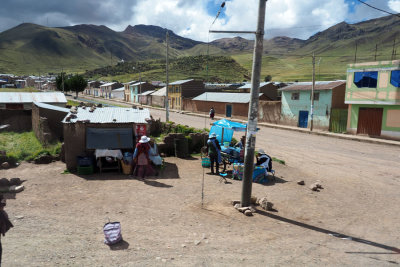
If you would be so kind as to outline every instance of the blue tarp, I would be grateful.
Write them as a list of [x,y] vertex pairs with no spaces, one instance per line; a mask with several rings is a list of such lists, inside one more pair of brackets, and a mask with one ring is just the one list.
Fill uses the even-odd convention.
[[[246,129],[247,125],[236,122],[235,122],[229,120],[223,119],[213,123],[213,125],[210,130],[210,136],[213,132],[217,135],[217,139],[220,143],[227,142],[231,142],[234,130],[235,131],[246,131]],[[221,142],[222,135],[222,131],[223,133],[223,139]]]

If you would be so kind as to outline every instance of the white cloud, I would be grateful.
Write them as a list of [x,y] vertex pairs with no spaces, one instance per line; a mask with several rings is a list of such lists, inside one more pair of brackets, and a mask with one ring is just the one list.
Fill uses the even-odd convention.
[[400,0],[389,0],[388,5],[393,11],[400,13]]

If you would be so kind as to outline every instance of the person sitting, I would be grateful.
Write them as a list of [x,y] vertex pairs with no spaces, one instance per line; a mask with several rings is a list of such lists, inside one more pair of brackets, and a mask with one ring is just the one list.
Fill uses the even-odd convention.
[[153,141],[155,140],[150,139],[149,143],[148,143],[150,147],[149,154],[149,158],[152,163],[157,167],[161,167],[162,163],[162,159],[159,154],[157,144]]
[[237,142],[234,146],[234,147],[238,147],[238,148],[242,149],[244,148],[245,140],[245,136],[242,136],[240,140],[240,141]]
[[140,140],[136,146],[133,156],[134,161],[136,164],[135,171],[134,169],[133,175],[137,175],[142,177],[143,178],[147,175],[151,175],[153,174],[153,170],[151,166],[150,161],[149,155],[150,147],[148,143],[150,138],[146,136],[142,136]]
[[258,151],[258,155],[256,157],[257,161],[256,162],[256,166],[260,166],[265,168],[265,174],[268,175],[268,172],[272,170],[272,160],[270,156],[265,153],[263,149],[259,149]]
[[[211,174],[216,174],[219,175],[219,164],[221,161],[221,152],[220,154],[221,148],[217,139],[216,140],[217,135],[214,133],[212,133],[209,138],[207,142],[207,146],[209,158],[210,158],[211,166]],[[214,173],[214,162],[216,166],[216,172]]]

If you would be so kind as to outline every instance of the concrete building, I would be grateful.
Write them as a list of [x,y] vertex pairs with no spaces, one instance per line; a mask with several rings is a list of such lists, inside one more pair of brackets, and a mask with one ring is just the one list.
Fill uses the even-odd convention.
[[352,64],[348,65],[345,103],[349,104],[348,111],[348,117],[347,132],[355,134],[363,134],[371,136],[400,140],[400,60],[395,60],[391,61],[384,61]]
[[173,82],[168,85],[168,93],[169,107],[172,109],[176,109],[180,110],[184,107],[182,105],[183,103],[183,99],[190,99],[198,96],[205,92],[204,82],[191,79],[189,80],[182,80]]
[[[215,111],[215,115],[219,116],[232,117],[247,117],[249,107],[250,97],[250,93],[228,93],[208,92],[200,95],[190,100],[184,99],[184,110],[188,111],[208,113],[212,106]],[[268,100],[261,92],[259,96],[259,100]]]
[[131,103],[139,103],[139,95],[145,92],[150,91],[154,91],[155,89],[153,85],[149,83],[145,82],[138,82],[133,84],[132,84],[129,86],[130,90],[130,97]]
[[129,81],[131,82],[123,83],[124,87],[124,101],[129,102],[131,102],[131,98],[130,85],[132,85],[136,83],[136,81]]
[[[282,93],[281,118],[281,124],[294,125],[304,128],[309,127],[311,116],[310,112],[311,108],[311,96],[312,82],[298,82],[283,88],[279,89]],[[346,110],[348,106],[344,103],[345,81],[320,81],[315,82],[314,95],[314,106],[313,127],[321,129],[328,130],[330,126],[330,116],[333,109],[339,109]],[[347,122],[342,122],[344,129]],[[344,116],[346,119],[346,114]]]
[[164,108],[165,106],[166,88],[167,87],[164,87],[156,91],[151,94],[151,105],[153,106],[160,107]]
[[147,134],[148,128],[148,122],[150,119],[150,113],[148,109],[118,108],[98,108],[94,109],[86,108],[78,108],[76,113],[70,113],[65,117],[63,121],[64,143],[65,157],[67,169],[72,170],[76,169],[77,165],[77,157],[80,156],[93,154],[96,149],[121,149],[133,151],[136,141],[143,135]]
[[7,124],[11,125],[7,129],[10,131],[30,131],[32,128],[32,106],[34,102],[43,103],[54,105],[60,107],[65,107],[67,102],[64,94],[60,92],[36,92],[32,93],[24,92],[0,92],[0,124]]

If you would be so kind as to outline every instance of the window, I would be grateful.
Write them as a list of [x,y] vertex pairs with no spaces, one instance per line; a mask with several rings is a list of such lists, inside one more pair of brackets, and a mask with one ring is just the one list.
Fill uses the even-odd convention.
[[[317,92],[314,92],[314,101],[318,101],[319,99],[319,94],[321,93]],[[311,98],[311,92],[310,94],[310,100]]]
[[398,87],[400,87],[400,70],[395,70],[391,72],[391,78],[390,82],[393,86]]
[[369,72],[355,72],[354,77],[354,84],[359,88],[376,88],[377,86],[378,71],[371,71]]
[[299,94],[297,91],[296,93],[292,93],[291,96],[291,100],[299,100]]
[[179,93],[179,87],[177,85],[175,88],[175,92],[178,93]]

